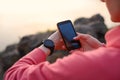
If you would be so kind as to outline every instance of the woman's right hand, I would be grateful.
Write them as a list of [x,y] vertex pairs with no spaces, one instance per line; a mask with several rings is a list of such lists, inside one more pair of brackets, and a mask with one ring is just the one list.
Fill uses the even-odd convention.
[[79,49],[85,51],[92,50],[96,49],[102,46],[106,46],[104,44],[99,41],[95,38],[88,34],[77,33],[77,36],[73,38],[75,39],[73,40],[79,40],[81,44],[82,47]]

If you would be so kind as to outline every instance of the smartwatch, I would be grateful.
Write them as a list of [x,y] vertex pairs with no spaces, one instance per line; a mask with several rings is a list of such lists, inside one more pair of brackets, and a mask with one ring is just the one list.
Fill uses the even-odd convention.
[[54,49],[55,46],[53,41],[49,39],[47,39],[43,41],[43,45],[50,50],[50,55],[53,53]]

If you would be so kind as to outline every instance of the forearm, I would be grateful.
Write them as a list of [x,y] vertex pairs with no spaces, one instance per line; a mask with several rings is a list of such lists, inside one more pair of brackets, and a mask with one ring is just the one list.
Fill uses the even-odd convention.
[[[25,70],[28,69],[34,65],[37,65],[47,60],[46,59],[47,56],[45,52],[47,52],[47,54],[49,54],[49,50],[48,50],[41,46],[40,48],[37,48],[32,51],[25,56],[19,60],[9,69],[7,71],[5,75],[5,80],[21,80],[21,79],[23,77],[25,76],[21,74],[25,73],[24,69]],[[18,76],[22,77],[20,78],[20,79],[14,79]]]
[[45,45],[41,45],[39,48],[40,50],[41,48],[42,52],[43,50],[47,57],[50,53],[50,50],[47,48],[43,46]]
[[[30,65],[35,64],[37,64],[46,60],[47,55],[49,54],[49,50],[48,50],[43,47],[39,47],[41,48],[37,48],[32,51],[18,61],[17,62],[16,64],[20,62],[21,62],[25,64],[30,63]],[[24,62],[25,62],[26,63],[24,63]]]

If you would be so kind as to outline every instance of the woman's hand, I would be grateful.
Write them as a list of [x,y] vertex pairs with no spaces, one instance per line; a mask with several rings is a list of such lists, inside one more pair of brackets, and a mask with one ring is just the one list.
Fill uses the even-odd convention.
[[[54,32],[54,33],[50,35],[48,39],[52,40],[54,42],[55,48],[54,50],[65,50],[66,49],[64,45],[64,43],[58,31]],[[42,45],[39,47],[39,48],[45,52],[47,56],[50,54],[50,50]]]
[[64,45],[64,43],[60,34],[59,31],[54,32],[52,35],[50,35],[48,39],[52,40],[54,42],[55,46],[55,50],[65,50],[66,49]]
[[88,34],[77,33],[77,36],[73,38],[75,39],[73,40],[79,40],[81,44],[82,47],[79,49],[85,51],[96,49],[102,46],[104,46],[104,44],[99,41],[95,38]]

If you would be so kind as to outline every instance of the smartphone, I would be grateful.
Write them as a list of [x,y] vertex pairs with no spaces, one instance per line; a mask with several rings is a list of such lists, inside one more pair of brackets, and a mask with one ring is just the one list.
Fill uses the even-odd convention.
[[76,32],[71,21],[69,20],[65,20],[67,21],[64,21],[57,23],[57,27],[62,37],[66,47],[69,51],[72,50],[77,49],[81,47],[80,41],[72,39],[76,36],[77,36]]

